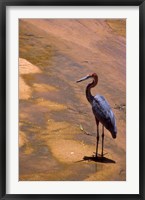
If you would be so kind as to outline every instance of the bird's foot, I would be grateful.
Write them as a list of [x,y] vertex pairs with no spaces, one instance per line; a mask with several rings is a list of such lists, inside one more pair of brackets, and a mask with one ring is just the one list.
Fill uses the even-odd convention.
[[91,156],[94,158],[98,158],[98,154],[97,154],[94,152],[95,153]]
[[92,155],[96,158],[98,158],[98,154],[96,152],[95,155]]
[[104,156],[105,154],[100,153],[102,154],[97,153],[96,155],[96,152],[94,156],[93,154],[94,159],[97,160],[103,160],[104,158]]

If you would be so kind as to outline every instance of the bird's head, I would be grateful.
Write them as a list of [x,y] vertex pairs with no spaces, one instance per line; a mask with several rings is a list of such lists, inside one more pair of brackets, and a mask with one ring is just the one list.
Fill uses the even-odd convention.
[[98,77],[96,73],[92,73],[94,74],[89,74],[86,76],[76,81],[77,83],[83,81],[84,81],[90,78],[96,79],[98,82]]

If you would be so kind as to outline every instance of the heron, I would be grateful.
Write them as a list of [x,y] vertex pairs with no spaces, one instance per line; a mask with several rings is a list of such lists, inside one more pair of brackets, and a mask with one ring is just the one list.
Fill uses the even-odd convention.
[[98,83],[98,75],[95,73],[91,74],[90,74],[76,81],[78,83],[82,81],[84,81],[91,78],[93,79],[92,82],[87,85],[86,90],[86,97],[90,104],[91,104],[93,113],[94,114],[97,128],[96,145],[96,158],[98,157],[98,153],[99,135],[99,121],[102,125],[102,146],[101,157],[103,158],[104,140],[104,127],[111,133],[112,137],[113,138],[115,139],[117,135],[117,129],[115,116],[109,104],[105,98],[104,97],[104,96],[98,94],[95,96],[94,97],[91,93],[91,88],[95,87]]

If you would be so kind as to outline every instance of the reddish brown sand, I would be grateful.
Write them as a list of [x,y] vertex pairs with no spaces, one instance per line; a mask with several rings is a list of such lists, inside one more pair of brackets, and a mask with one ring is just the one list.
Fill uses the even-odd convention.
[[[65,20],[53,19],[49,20],[45,19],[38,20],[26,19],[19,20],[19,53],[20,57],[19,62],[19,143],[19,180],[23,181],[46,181],[50,180],[59,181],[126,181],[126,41],[125,32],[126,34],[125,20],[117,20],[75,19]],[[95,153],[96,137],[96,129],[95,120],[90,106],[85,97],[85,88],[89,81],[84,82],[77,84],[75,81],[91,72],[96,72],[100,78],[97,86],[92,91],[93,95],[99,94],[103,95],[109,102],[115,114],[117,122],[118,134],[116,139],[112,138],[110,133],[105,128],[105,139],[104,160],[96,161],[92,158]],[[101,130],[102,126],[100,124],[100,135],[99,154],[101,151]]]

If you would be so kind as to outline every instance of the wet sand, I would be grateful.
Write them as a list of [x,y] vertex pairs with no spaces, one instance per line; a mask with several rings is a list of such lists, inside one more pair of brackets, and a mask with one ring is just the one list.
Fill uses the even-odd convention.
[[[49,20],[43,19],[40,20],[24,19],[19,20],[19,117],[19,180],[22,181],[126,181],[126,53],[125,20],[65,20],[53,19]],[[117,138],[114,140],[109,132],[105,128],[105,135],[104,160],[95,161],[94,159],[96,140],[96,126],[94,117],[91,108],[85,96],[85,88],[89,81],[83,82],[77,85],[76,80],[88,74],[94,72],[98,73],[99,79],[98,85],[92,91],[93,95],[100,94],[104,96],[110,104],[116,117],[118,132]],[[99,153],[101,153],[101,140],[100,138]],[[102,128],[100,125],[100,133]]]

